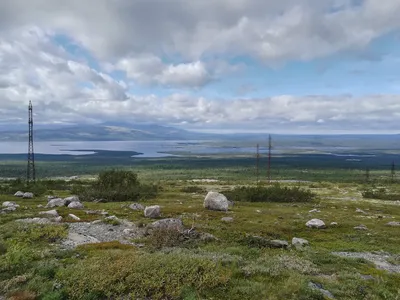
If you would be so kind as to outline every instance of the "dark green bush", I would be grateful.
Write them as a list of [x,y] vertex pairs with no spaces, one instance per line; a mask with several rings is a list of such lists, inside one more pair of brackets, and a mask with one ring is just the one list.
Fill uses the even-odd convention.
[[206,191],[206,189],[202,187],[198,186],[187,186],[182,188],[181,187],[181,192],[188,193],[205,193]]
[[307,202],[311,201],[315,198],[315,194],[309,190],[305,190],[298,187],[282,187],[278,185],[267,187],[237,187],[230,191],[225,191],[224,193],[227,198],[232,201],[262,202]]
[[399,200],[400,198],[400,194],[396,193],[388,193],[386,189],[384,188],[381,188],[377,189],[369,189],[362,192],[363,199],[364,198],[373,199],[390,200],[394,200],[392,201]]
[[88,186],[74,186],[73,193],[78,195],[85,201],[92,201],[98,199],[103,199],[110,202],[143,200],[153,198],[158,194],[158,187],[155,185],[148,185],[140,183],[137,177],[137,174],[131,171],[121,170],[111,170],[109,171],[100,172],[98,179]]

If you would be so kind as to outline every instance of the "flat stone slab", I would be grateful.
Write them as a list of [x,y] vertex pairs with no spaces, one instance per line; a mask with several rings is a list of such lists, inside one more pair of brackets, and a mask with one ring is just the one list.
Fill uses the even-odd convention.
[[388,258],[392,258],[392,255],[388,254],[376,254],[365,252],[332,252],[332,254],[342,257],[351,258],[361,258],[369,261],[375,264],[376,268],[379,269],[384,270],[391,273],[400,273],[400,265],[394,265],[388,262],[387,260]]

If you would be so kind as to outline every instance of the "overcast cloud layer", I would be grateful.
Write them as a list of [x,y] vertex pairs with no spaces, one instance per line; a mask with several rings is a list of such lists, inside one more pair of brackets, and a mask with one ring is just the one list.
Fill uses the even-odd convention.
[[[193,0],[68,0],[0,1],[0,123],[14,124],[25,121],[27,104],[30,99],[35,104],[36,121],[42,123],[91,123],[107,121],[150,122],[198,130],[229,130],[279,132],[393,132],[400,129],[400,82],[393,78],[386,78],[369,70],[380,70],[383,75],[389,74],[389,68],[400,70],[400,1],[396,0]],[[332,73],[346,59],[354,69]],[[297,73],[295,85],[288,80]]]

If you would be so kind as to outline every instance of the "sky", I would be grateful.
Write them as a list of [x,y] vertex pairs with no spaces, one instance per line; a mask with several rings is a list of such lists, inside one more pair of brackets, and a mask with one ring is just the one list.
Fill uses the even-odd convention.
[[36,124],[95,124],[104,122],[123,123],[153,123],[206,132],[259,132],[299,134],[304,133],[400,133],[400,0],[174,0],[15,0],[0,2],[0,125],[4,127],[26,123],[28,101],[33,101]]

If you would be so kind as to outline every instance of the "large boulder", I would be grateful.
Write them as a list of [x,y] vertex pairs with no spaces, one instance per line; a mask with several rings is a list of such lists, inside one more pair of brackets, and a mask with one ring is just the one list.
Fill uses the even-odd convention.
[[321,229],[326,227],[325,223],[322,220],[318,219],[312,219],[310,220],[306,223],[306,225],[307,227],[312,228],[316,228]]
[[80,202],[79,202],[73,201],[75,202],[71,202],[68,206],[68,208],[73,209],[80,209],[84,208],[84,205]]
[[66,201],[64,199],[60,198],[54,198],[56,199],[51,199],[46,206],[46,208],[62,207],[66,205]]
[[17,191],[14,195],[16,197],[22,198],[24,195],[25,194],[21,191]]
[[130,205],[129,204],[129,208],[136,211],[142,211],[146,208],[144,206],[138,203],[134,203]]
[[22,198],[27,199],[32,199],[34,197],[33,193],[29,192],[25,192],[22,197]]
[[74,195],[75,196],[71,196],[64,199],[66,203],[66,205],[67,207],[70,203],[75,202],[80,202],[80,201],[79,197]]
[[153,228],[162,229],[175,229],[178,231],[182,231],[184,228],[182,221],[180,219],[168,218],[166,219],[164,219],[153,222],[149,227],[155,229]]
[[206,196],[204,200],[204,208],[211,210],[222,211],[227,211],[229,207],[229,202],[227,198],[222,194],[217,192],[209,192]]
[[19,205],[14,202],[8,201],[5,202],[4,203],[3,201],[2,206],[7,208],[8,207],[19,207]]
[[161,212],[160,207],[161,206],[155,205],[153,206],[149,206],[145,208],[144,212],[144,216],[148,218],[156,218],[160,217]]

